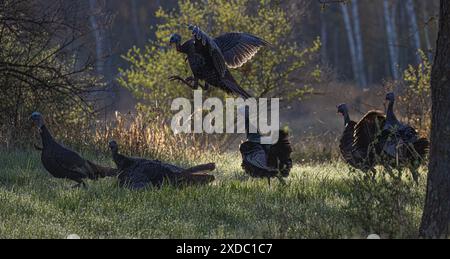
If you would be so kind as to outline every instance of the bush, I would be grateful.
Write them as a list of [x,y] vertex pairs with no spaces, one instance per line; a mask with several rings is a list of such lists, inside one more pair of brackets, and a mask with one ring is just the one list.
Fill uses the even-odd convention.
[[353,170],[351,173],[351,177],[348,181],[349,192],[347,193],[349,202],[347,209],[350,217],[355,226],[359,226],[366,235],[373,234],[378,234],[388,238],[415,238],[417,235],[418,224],[421,212],[416,209],[423,207],[425,185],[424,181],[418,186],[411,180],[407,171],[378,168],[376,176],[369,174],[364,174],[359,171]]
[[431,128],[431,111],[432,107],[431,92],[431,79],[432,65],[427,56],[423,51],[419,51],[422,61],[422,63],[416,66],[410,65],[404,72],[402,81],[389,81],[385,83],[384,88],[380,94],[384,96],[386,92],[396,90],[399,95],[397,102],[397,108],[401,117],[404,122],[410,125],[418,131],[420,135],[429,136]]
[[405,109],[405,120],[412,126],[425,135],[429,135],[431,127],[431,110],[432,106],[431,99],[431,79],[432,65],[423,51],[420,52],[423,62],[416,67],[410,65],[404,74],[404,92],[400,98],[400,106]]

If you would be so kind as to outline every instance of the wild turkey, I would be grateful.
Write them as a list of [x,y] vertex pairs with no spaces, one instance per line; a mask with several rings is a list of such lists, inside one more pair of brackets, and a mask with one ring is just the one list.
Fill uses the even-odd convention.
[[44,122],[43,116],[39,112],[35,112],[31,115],[31,119],[38,128],[41,136],[43,148],[36,148],[41,151],[41,160],[44,167],[53,177],[61,179],[68,179],[77,182],[76,188],[83,186],[86,187],[84,179],[98,180],[100,178],[111,177],[116,176],[118,171],[115,169],[100,166],[92,162],[81,157],[80,155],[56,142],[47,128]]
[[129,188],[133,190],[139,190],[152,186],[160,188],[165,182],[174,186],[197,185],[201,185],[208,184],[214,181],[215,177],[204,172],[215,170],[215,164],[209,164],[197,166],[189,169],[182,168],[155,160],[148,160],[140,158],[132,158],[119,154],[119,147],[116,141],[111,141],[109,144],[113,159],[117,166],[120,172],[118,177],[120,186]]
[[421,163],[424,161],[429,149],[429,141],[425,138],[420,138],[416,130],[410,126],[401,123],[397,118],[394,112],[395,98],[395,93],[388,93],[385,98],[389,102],[388,106],[386,123],[383,129],[383,133],[380,137],[380,141],[382,148],[383,155],[389,159],[390,164],[399,167],[410,167],[415,181],[418,182],[419,176],[417,170]]
[[256,178],[263,178],[268,179],[269,185],[272,178],[278,178],[283,184],[284,182],[283,177],[288,177],[293,166],[293,163],[291,157],[292,149],[289,140],[289,135],[287,131],[280,131],[278,142],[274,145],[263,145],[257,142],[247,141],[241,144],[240,149],[243,161],[242,166],[245,172],[250,176]]
[[351,120],[348,109],[346,104],[342,104],[338,106],[338,112],[344,116],[345,129],[340,141],[340,149],[342,156],[347,163],[353,167],[365,171],[372,170],[376,162],[376,158],[381,152],[381,148],[377,142],[377,137],[382,131],[386,119],[383,113],[379,111],[370,111],[357,123]]
[[257,53],[261,47],[268,46],[268,42],[256,36],[246,33],[227,33],[215,38],[211,37],[197,26],[190,25],[188,29],[192,31],[193,38],[181,45],[182,37],[177,34],[173,34],[170,39],[170,43],[175,45],[178,52],[182,53],[187,55],[187,60],[193,73],[193,77],[185,79],[175,76],[171,77],[170,80],[179,80],[192,88],[197,89],[200,85],[198,80],[205,80],[205,85],[201,87],[207,90],[210,85],[221,88],[227,92],[236,94],[244,98],[249,98],[252,96],[241,88],[233,77],[228,68],[239,68],[252,59]]

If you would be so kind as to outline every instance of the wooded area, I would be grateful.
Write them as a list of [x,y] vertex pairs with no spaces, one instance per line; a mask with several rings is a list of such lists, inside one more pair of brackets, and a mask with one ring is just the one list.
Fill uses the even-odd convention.
[[[320,36],[322,43],[322,61],[336,70],[336,75],[339,80],[349,81],[354,79],[362,87],[372,84],[380,83],[384,80],[390,78],[399,79],[400,73],[406,69],[409,64],[419,64],[421,59],[417,52],[419,49],[425,51],[429,58],[433,58],[437,29],[437,16],[439,12],[439,1],[389,0],[359,0],[343,5],[330,4],[324,7],[317,0],[306,0],[294,1],[284,0],[280,2],[293,22],[295,29],[291,37],[300,44],[308,44]],[[96,42],[101,46],[110,46],[102,56],[112,54],[111,69],[117,68],[123,62],[119,56],[134,45],[141,47],[149,40],[154,39],[154,25],[157,21],[154,15],[162,3],[162,8],[169,9],[177,7],[177,1],[173,0],[163,1],[146,1],[142,0],[124,1],[91,1],[96,3],[94,13],[114,17],[113,22],[110,27],[104,29],[103,33],[107,37],[97,36]]]
[[[333,238],[365,237],[374,233],[383,238],[449,238],[450,227],[450,2],[446,0],[231,0],[131,0],[127,1],[111,0],[0,0],[0,205],[0,214],[5,223],[0,225],[0,237],[27,236],[28,229],[35,229],[29,236],[60,236],[72,228],[90,237],[116,236],[143,237],[238,237],[246,232],[250,238]],[[276,130],[280,137],[272,144],[261,143],[261,133],[230,134],[205,132],[176,134],[170,123],[174,116],[173,99],[182,98],[188,102],[195,100],[194,90],[203,89],[202,96],[221,102],[232,96],[245,99],[278,98],[283,129]],[[191,110],[182,120],[190,122],[212,111],[213,107],[199,106]],[[68,190],[55,179],[71,180],[90,191]],[[139,232],[135,227],[137,217],[127,218],[122,215],[131,211],[135,215],[156,215],[139,222]],[[47,232],[45,223],[49,214],[58,214]],[[122,223],[115,232],[109,223]],[[209,120],[217,124],[222,115]],[[147,193],[124,192],[118,188]]]

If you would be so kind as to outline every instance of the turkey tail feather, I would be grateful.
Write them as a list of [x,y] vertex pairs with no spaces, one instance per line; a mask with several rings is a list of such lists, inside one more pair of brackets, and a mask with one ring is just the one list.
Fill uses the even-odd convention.
[[248,99],[253,97],[249,94],[249,93],[239,86],[239,85],[233,77],[230,72],[227,72],[226,76],[222,79],[224,90],[230,93],[234,93],[245,99]]
[[427,139],[423,138],[414,143],[414,147],[416,151],[421,157],[423,159],[424,159],[429,151],[430,147],[430,143]]
[[92,180],[100,179],[101,178],[112,177],[117,176],[118,172],[118,170],[116,169],[101,166],[89,161],[87,161],[88,166],[90,167],[90,171],[89,178]]
[[182,172],[183,178],[182,182],[186,185],[205,185],[210,183],[214,181],[215,177],[212,175],[205,173],[206,172],[212,171],[216,169],[216,165],[213,163],[209,163],[211,164],[206,164],[197,166],[187,169],[186,170]]
[[206,164],[193,167],[185,170],[183,173],[188,173],[186,174],[192,173],[197,173],[201,172],[212,171],[216,169],[216,165],[213,163],[209,163],[211,164]]

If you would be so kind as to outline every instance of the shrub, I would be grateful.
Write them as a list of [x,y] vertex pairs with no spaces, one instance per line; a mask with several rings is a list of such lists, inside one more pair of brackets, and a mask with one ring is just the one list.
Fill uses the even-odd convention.
[[351,176],[347,183],[349,188],[347,209],[350,217],[355,226],[359,226],[358,232],[363,231],[366,235],[373,234],[378,234],[388,238],[415,238],[418,234],[412,230],[418,229],[418,224],[420,216],[420,212],[416,208],[422,208],[424,197],[424,189],[425,184],[422,181],[418,187],[409,177],[410,173],[405,170],[401,170],[378,168],[376,176],[370,173],[365,174],[355,170],[351,171]]
[[432,65],[428,59],[427,55],[422,51],[420,51],[423,62],[416,67],[410,65],[404,74],[404,92],[400,99],[400,104],[405,110],[405,118],[409,124],[417,129],[422,133],[428,135],[431,128],[431,109],[432,105],[431,100],[431,79]]

